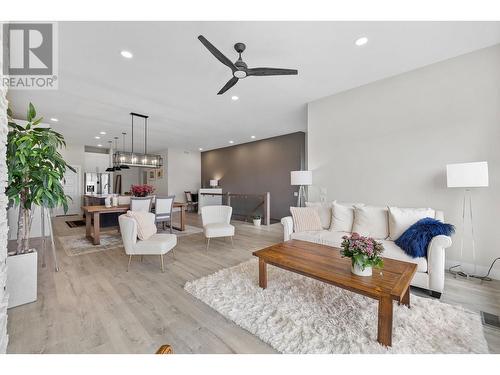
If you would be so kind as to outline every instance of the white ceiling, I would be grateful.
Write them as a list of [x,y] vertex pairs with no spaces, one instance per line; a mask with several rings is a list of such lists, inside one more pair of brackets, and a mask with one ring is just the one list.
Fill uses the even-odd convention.
[[[154,151],[175,147],[192,150],[225,147],[230,139],[240,143],[248,142],[253,134],[259,139],[306,129],[306,103],[316,99],[491,45],[500,43],[500,22],[60,22],[59,27],[59,89],[55,91],[10,91],[9,98],[16,117],[25,119],[25,109],[30,100],[45,118],[57,117],[60,121],[53,127],[65,135],[68,143],[95,145],[117,136],[123,131],[130,133],[130,111],[150,114],[148,149]],[[230,70],[214,58],[196,38],[201,33],[233,61],[238,57],[232,46],[237,42],[243,42],[248,46],[242,57],[250,67],[264,66],[299,69],[299,76],[263,77],[247,77],[222,96],[215,95],[231,76]],[[364,47],[358,47],[353,44],[359,36],[367,36],[370,40]],[[124,49],[132,51],[135,57],[129,61],[119,54]],[[108,132],[100,141],[93,139],[100,131]],[[136,150],[142,151],[142,140],[136,137]],[[240,101],[232,102],[231,95],[239,95]]]

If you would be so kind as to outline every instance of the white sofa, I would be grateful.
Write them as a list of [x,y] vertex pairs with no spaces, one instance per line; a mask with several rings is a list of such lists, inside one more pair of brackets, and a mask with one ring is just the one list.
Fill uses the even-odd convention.
[[[417,264],[417,271],[410,285],[429,290],[432,296],[439,298],[444,288],[445,268],[445,249],[451,246],[452,242],[450,237],[442,235],[434,237],[428,246],[427,257],[412,258],[396,245],[390,234],[391,219],[394,226],[402,223],[394,223],[394,217],[389,209],[398,210],[406,210],[402,209],[385,207],[387,214],[375,215],[372,220],[386,221],[378,223],[369,223],[388,228],[388,235],[375,238],[383,244],[384,248],[383,257],[410,262]],[[295,232],[292,216],[280,219],[284,229],[284,242],[293,239],[307,241],[335,247],[340,247],[343,235],[349,235],[352,230],[345,230],[353,227],[356,221],[356,209],[354,209],[352,217],[348,219],[353,221],[350,225],[337,227],[344,230],[336,230],[334,223],[335,219],[333,212],[339,203],[335,202],[329,208],[327,203],[308,203],[306,205],[316,207],[321,218],[323,230]],[[432,211],[436,219],[443,221],[445,216],[442,211]],[[363,204],[353,204],[341,203],[339,204],[354,207],[370,207]],[[398,229],[402,230],[413,222],[408,222]],[[328,222],[328,209],[330,209],[331,222]]]

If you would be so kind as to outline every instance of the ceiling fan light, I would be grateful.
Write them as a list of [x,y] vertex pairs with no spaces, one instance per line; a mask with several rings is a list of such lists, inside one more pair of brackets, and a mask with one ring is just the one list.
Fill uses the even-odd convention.
[[235,77],[239,79],[245,78],[247,75],[247,73],[243,70],[237,70],[233,73],[234,77]]

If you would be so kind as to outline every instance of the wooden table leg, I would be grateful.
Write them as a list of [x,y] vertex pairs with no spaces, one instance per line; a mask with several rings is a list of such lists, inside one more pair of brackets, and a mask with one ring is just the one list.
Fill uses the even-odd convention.
[[94,215],[94,224],[93,243],[95,245],[99,245],[100,243],[100,214],[99,212],[95,212]]
[[185,231],[185,207],[183,206],[182,205],[181,210],[180,225],[181,231]]
[[267,266],[266,262],[262,259],[259,258],[259,286],[264,289],[268,288],[267,287]]
[[91,229],[91,225],[92,215],[88,212],[86,212],[86,235],[89,239],[90,238],[92,234]]
[[392,301],[391,297],[382,297],[379,299],[378,314],[378,336],[377,341],[381,344],[385,346],[392,346],[392,330],[393,310]]
[[406,306],[410,308],[410,288],[409,286],[405,293],[401,299],[400,304],[406,305]]

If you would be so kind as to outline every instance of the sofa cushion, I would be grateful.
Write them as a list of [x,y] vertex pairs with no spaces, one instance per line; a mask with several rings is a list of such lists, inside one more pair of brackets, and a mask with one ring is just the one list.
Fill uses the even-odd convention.
[[440,235],[444,235],[449,236],[456,231],[452,224],[447,224],[435,219],[429,218],[424,218],[409,227],[395,242],[404,252],[412,257],[427,257],[427,249],[433,237]]
[[389,236],[388,213],[388,207],[363,206],[361,207],[355,205],[354,212],[354,219],[352,231],[364,236],[376,239],[385,239]]
[[387,258],[404,261],[417,264],[417,272],[427,272],[428,267],[427,262],[427,257],[420,257],[414,258],[406,254],[401,248],[396,245],[394,241],[388,240],[383,240],[379,242],[381,242],[384,247],[384,250],[382,254],[381,253],[382,257]]
[[292,215],[294,227],[294,231],[297,232],[310,231],[323,230],[320,218],[317,210],[311,207],[290,207],[290,211]]
[[332,213],[332,206],[331,202],[306,202],[306,207],[311,207],[315,209],[317,211],[320,218],[321,224],[323,229],[329,229],[331,225]]
[[306,241],[325,245],[335,247],[339,247],[342,242],[342,236],[350,234],[349,233],[326,230],[319,231],[308,231],[297,233],[291,233],[291,239]]
[[363,203],[340,203],[336,201],[332,201],[332,221],[331,225],[330,230],[337,231],[351,232],[353,224],[354,218],[354,206],[363,206]]
[[435,211],[430,208],[407,208],[389,207],[389,239],[393,240],[397,240],[411,225],[422,219],[426,217],[435,218]]

